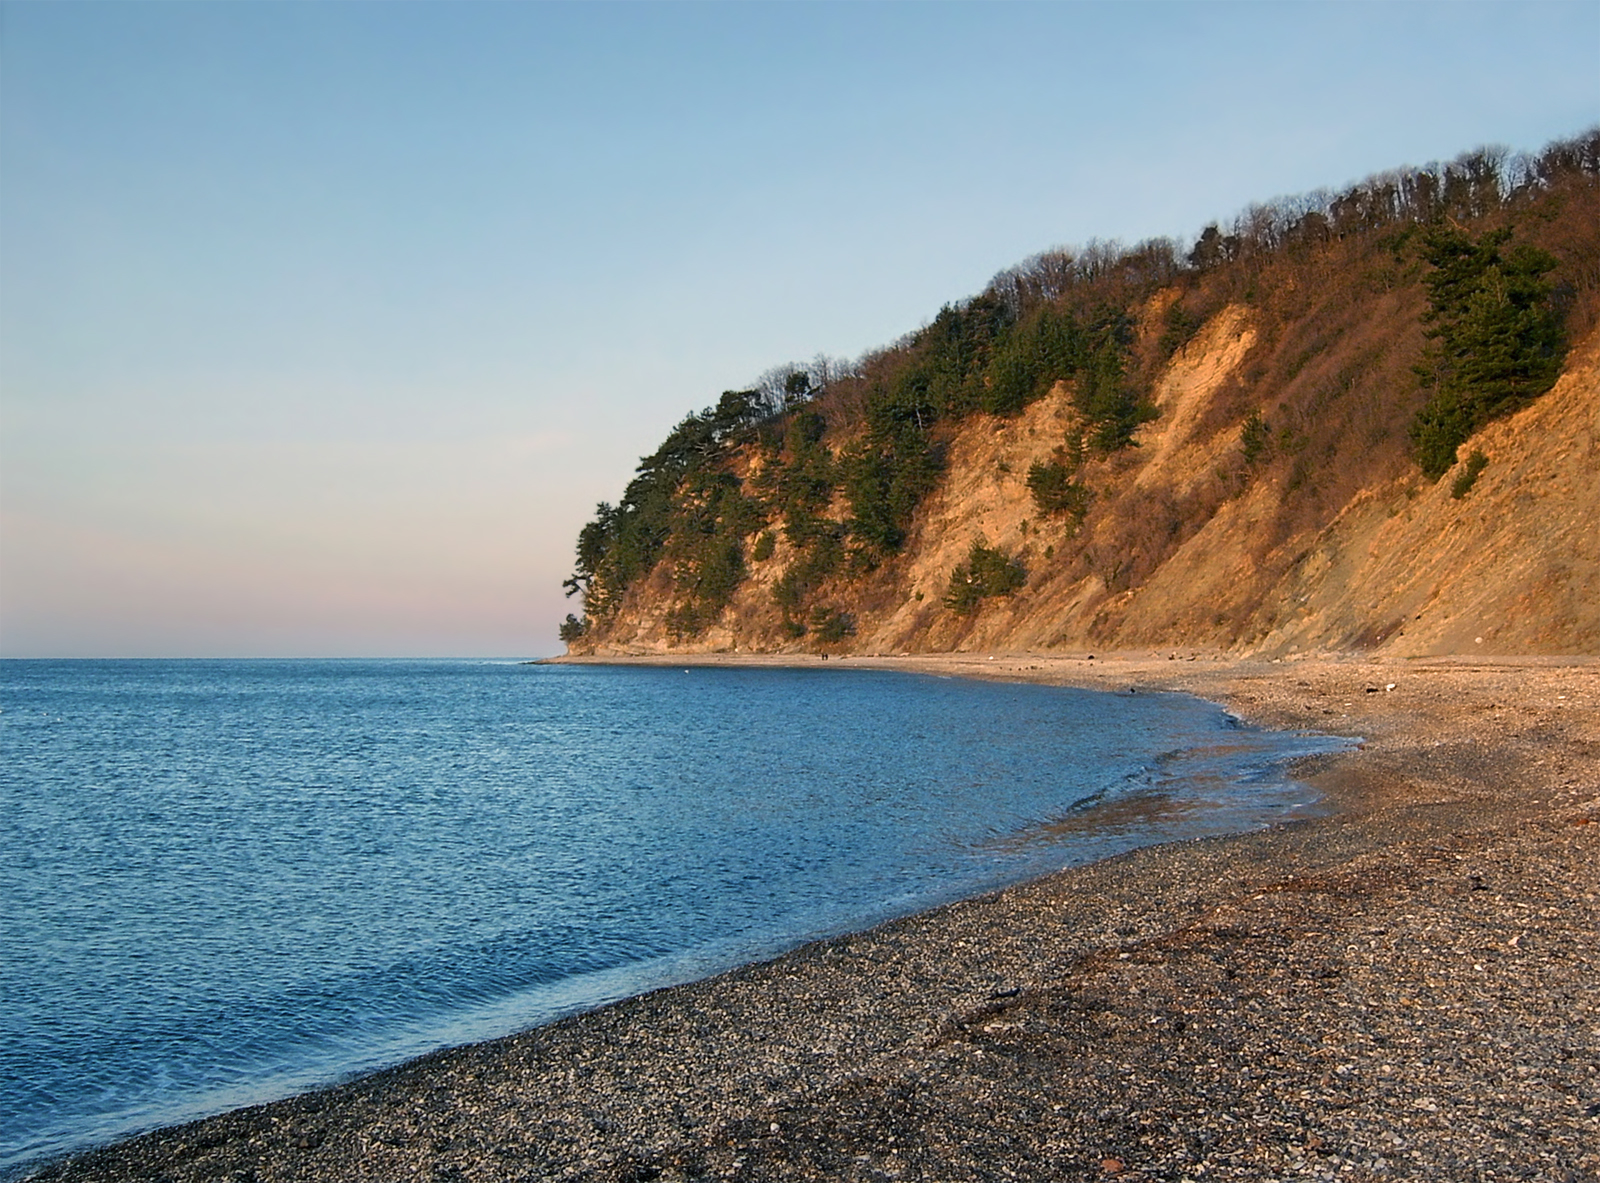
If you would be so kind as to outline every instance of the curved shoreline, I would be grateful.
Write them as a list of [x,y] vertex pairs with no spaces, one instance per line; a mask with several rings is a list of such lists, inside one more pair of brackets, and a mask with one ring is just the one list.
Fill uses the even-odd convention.
[[[1256,663],[1197,658],[986,655],[848,659],[849,664],[1113,688],[1187,690],[1259,723],[1365,735],[1364,750],[1308,760],[1298,770],[1339,804],[1339,814],[1259,833],[1153,847],[825,942],[695,984],[665,989],[504,1039],[443,1052],[334,1088],[159,1131],[43,1167],[39,1179],[588,1178],[1153,1178],[1370,1177],[1593,1178],[1600,1165],[1600,991],[1599,827],[1600,785],[1600,662],[1590,659],[1375,662],[1355,658]],[[657,664],[794,663],[817,659],[662,655]]]

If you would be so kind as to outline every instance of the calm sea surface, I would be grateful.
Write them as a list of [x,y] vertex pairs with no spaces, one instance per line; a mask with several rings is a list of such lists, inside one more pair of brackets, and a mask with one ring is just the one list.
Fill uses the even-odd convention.
[[1283,776],[1283,761],[1345,741],[1244,729],[1218,707],[1179,695],[1121,695],[834,668],[692,670],[470,662],[210,661],[5,661],[0,678],[0,1169],[120,1135],[302,1090],[446,1045],[498,1035],[658,985],[699,977],[797,944],[1151,842],[1257,826],[1315,808],[1311,793]]

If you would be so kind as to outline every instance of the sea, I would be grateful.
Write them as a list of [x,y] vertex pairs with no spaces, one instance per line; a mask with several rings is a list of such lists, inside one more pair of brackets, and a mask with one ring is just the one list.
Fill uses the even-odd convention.
[[145,1130],[326,1085],[437,1049],[513,1032],[661,986],[701,978],[799,945],[1141,846],[1261,827],[1317,813],[1317,794],[1288,774],[1290,760],[1347,746],[1348,739],[1253,729],[1218,706],[1180,694],[1102,692],[849,668],[700,668],[394,660],[70,661],[0,661],[0,1173]]

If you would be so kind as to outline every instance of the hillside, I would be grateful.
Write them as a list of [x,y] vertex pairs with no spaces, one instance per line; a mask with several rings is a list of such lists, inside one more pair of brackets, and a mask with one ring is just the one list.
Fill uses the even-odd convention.
[[790,366],[679,425],[615,507],[603,505],[581,539],[574,580],[587,611],[562,631],[574,653],[813,651],[848,653],[1201,647],[1273,655],[1319,650],[1365,650],[1400,656],[1454,653],[1600,653],[1600,221],[1600,133],[1517,160],[1482,151],[1435,170],[1401,170],[1348,189],[1248,210],[1229,230],[1210,226],[1186,252],[1168,241],[1038,256],[902,341],[853,365]]

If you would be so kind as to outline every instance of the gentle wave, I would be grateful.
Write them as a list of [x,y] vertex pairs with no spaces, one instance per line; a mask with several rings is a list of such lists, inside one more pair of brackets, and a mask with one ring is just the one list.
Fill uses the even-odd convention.
[[0,1165],[17,1164],[147,1128],[302,1090],[447,1045],[494,1036],[669,982],[693,979],[790,946],[1151,842],[1248,828],[1316,809],[1314,793],[1283,775],[1286,760],[1346,742],[1250,730],[1220,708],[1180,695],[1121,695],[855,670],[556,667],[479,662],[6,662],[0,663],[0,939]]

